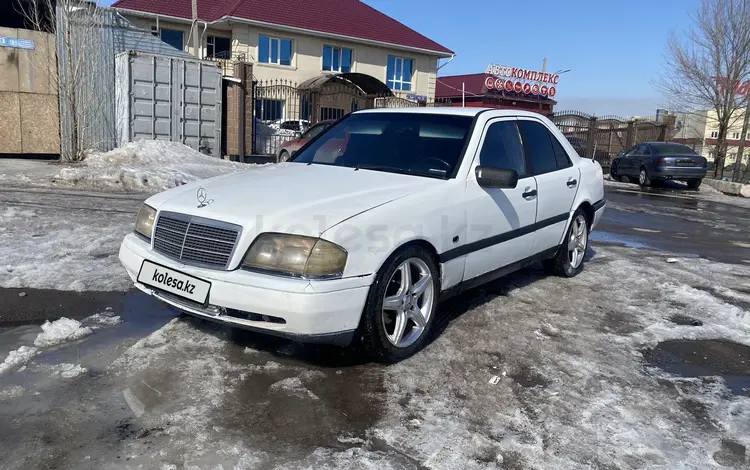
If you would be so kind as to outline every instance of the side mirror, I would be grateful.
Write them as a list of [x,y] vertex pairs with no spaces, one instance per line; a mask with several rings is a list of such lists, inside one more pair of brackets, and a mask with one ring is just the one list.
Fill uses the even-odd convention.
[[516,170],[495,168],[484,166],[477,166],[475,172],[477,181],[480,187],[487,188],[511,189],[516,188],[519,176]]

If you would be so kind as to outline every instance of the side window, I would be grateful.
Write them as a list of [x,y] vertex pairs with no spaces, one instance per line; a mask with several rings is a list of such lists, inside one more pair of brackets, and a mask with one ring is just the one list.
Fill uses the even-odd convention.
[[643,149],[642,154],[648,156],[652,155],[650,147],[647,145],[642,145]]
[[557,170],[557,160],[552,145],[547,128],[539,122],[524,120],[520,120],[518,123],[523,140],[523,145],[526,157],[531,163],[531,169],[534,174],[541,174]]
[[557,164],[557,169],[563,169],[572,166],[572,163],[567,153],[564,148],[560,143],[555,136],[548,132],[553,148]]
[[624,153],[625,156],[629,156],[634,155],[637,148],[637,146],[632,146],[631,148],[627,149]]
[[518,129],[515,121],[501,121],[490,124],[487,130],[482,147],[479,160],[481,165],[497,168],[516,170],[521,178],[526,174],[524,162],[523,149]]
[[644,154],[643,151],[643,145],[638,145],[632,153],[631,155],[635,156],[639,156]]

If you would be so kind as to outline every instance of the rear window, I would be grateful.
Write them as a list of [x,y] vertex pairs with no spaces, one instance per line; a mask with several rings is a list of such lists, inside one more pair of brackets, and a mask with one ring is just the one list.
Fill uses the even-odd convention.
[[649,145],[654,149],[656,154],[665,155],[698,155],[695,151],[689,147],[685,145],[674,143],[653,143]]

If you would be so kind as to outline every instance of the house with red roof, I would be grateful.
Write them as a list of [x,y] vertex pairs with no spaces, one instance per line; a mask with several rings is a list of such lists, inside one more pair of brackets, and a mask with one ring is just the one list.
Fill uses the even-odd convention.
[[358,0],[197,0],[197,18],[193,19],[192,0],[118,0],[112,6],[138,27],[150,30],[164,41],[199,58],[240,59],[252,63],[254,78],[261,81],[282,79],[297,83],[308,82],[322,76],[343,73],[364,74],[380,82],[397,96],[420,100],[434,100],[438,60],[453,56],[451,50]]

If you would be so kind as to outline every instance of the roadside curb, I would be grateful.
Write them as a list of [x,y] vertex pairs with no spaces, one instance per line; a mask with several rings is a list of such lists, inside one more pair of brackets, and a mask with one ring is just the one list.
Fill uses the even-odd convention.
[[703,183],[712,187],[725,194],[747,198],[750,198],[750,184],[744,184],[725,181],[711,179],[709,178],[704,178]]

